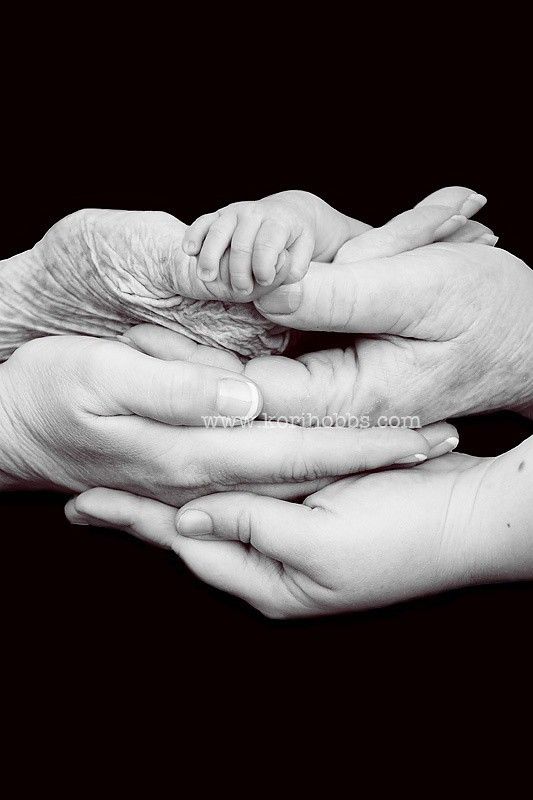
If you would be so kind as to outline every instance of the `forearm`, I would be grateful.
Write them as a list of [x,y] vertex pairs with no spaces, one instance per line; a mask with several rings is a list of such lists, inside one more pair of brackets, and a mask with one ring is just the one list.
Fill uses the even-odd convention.
[[39,256],[36,250],[32,249],[0,262],[0,361],[7,359],[15,349],[27,341],[48,334],[77,333],[98,336],[109,336],[123,331],[127,327],[109,309],[105,316],[101,313],[102,301],[92,307],[87,297],[76,297],[75,284],[72,280],[72,292],[67,291]]
[[371,227],[336,210],[319,197],[309,192],[298,190],[290,190],[271,196],[291,206],[309,218],[315,232],[316,243],[313,261],[328,262],[332,261],[340,248],[350,239],[359,235]]
[[527,579],[533,579],[533,435],[517,447],[495,459],[484,477],[477,496],[474,518],[478,520],[479,539],[483,553],[482,560],[487,579],[501,581]]

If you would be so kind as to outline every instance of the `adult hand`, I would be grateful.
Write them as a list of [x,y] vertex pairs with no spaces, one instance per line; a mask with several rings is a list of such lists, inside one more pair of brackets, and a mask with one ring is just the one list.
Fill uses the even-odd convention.
[[[23,346],[0,368],[0,488],[58,488],[81,491],[95,485],[121,488],[179,505],[200,494],[239,487],[283,497],[300,497],[338,476],[407,459],[416,464],[437,445],[455,433],[451,426],[440,426],[432,441],[415,430],[303,430],[295,426],[259,423],[231,428],[234,418],[251,421],[261,409],[261,395],[253,383],[226,369],[177,361],[163,362],[118,343],[86,337],[41,337]],[[205,424],[221,418],[229,427],[208,428]]]
[[[265,406],[271,414],[367,415],[374,424],[380,417],[417,416],[422,424],[450,416],[505,408],[523,411],[533,402],[533,273],[523,262],[506,251],[478,244],[439,243],[394,255],[325,267],[313,264],[302,282],[278,289],[256,304],[269,319],[302,330],[319,330],[356,334],[350,347],[303,355],[297,362],[284,361],[275,368],[278,376],[284,371],[283,380],[269,380],[274,365],[270,359],[257,359],[249,364],[245,373],[265,389]],[[300,392],[287,393],[285,386],[296,387]]]
[[377,607],[422,595],[476,583],[533,577],[532,529],[533,505],[529,482],[533,437],[503,457],[483,459],[459,454],[447,455],[409,470],[392,470],[342,479],[306,498],[303,506],[242,492],[214,495],[192,501],[178,512],[167,505],[119,492],[95,488],[68,503],[66,513],[71,522],[118,528],[173,549],[200,578],[216,587],[239,596],[270,617],[283,618],[316,615]]
[[[57,222],[32,249],[0,263],[0,360],[7,358],[13,350],[29,339],[47,334],[76,333],[112,337],[139,322],[151,322],[188,335],[197,341],[226,348],[247,357],[264,353],[282,352],[288,340],[288,332],[259,314],[253,305],[231,290],[223,280],[215,289],[197,278],[196,259],[183,252],[182,241],[186,226],[168,213],[83,209]],[[445,213],[449,216],[469,190],[457,188],[442,190],[438,196],[448,207]],[[477,223],[469,222],[462,226],[463,235],[480,235],[482,229]],[[246,300],[258,298],[271,287],[257,287]],[[228,252],[222,258],[223,274],[227,272]]]
[[[235,358],[193,343],[184,337],[147,325],[132,328],[125,336],[141,350],[161,358],[179,358],[218,365],[241,372],[261,386],[265,413],[272,418],[285,417],[304,425],[346,423],[346,419],[363,424],[425,424],[450,414],[483,409],[488,401],[500,404],[494,382],[502,389],[499,373],[510,373],[510,366],[520,355],[520,341],[527,329],[528,299],[521,286],[532,276],[522,264],[503,251],[492,251],[489,246],[451,243],[430,248],[422,246],[433,239],[449,207],[434,203],[436,199],[461,206],[473,201],[460,195],[468,191],[451,187],[381,227],[362,234],[342,248],[338,258],[366,259],[353,264],[312,265],[311,277],[292,287],[284,287],[261,301],[261,308],[292,302],[293,294],[299,304],[297,311],[283,313],[288,325],[315,330],[389,332],[386,336],[357,337],[350,346],[312,353],[295,360],[278,357],[254,358],[244,366]],[[513,304],[516,297],[522,312],[522,329],[518,328],[515,339],[491,322],[490,315],[499,303],[503,312],[502,327],[514,312]],[[469,236],[492,245],[497,238],[473,221]],[[514,282],[509,270],[498,270],[498,262],[506,257],[517,266],[522,279]],[[494,297],[494,283],[502,287]],[[496,361],[479,365],[476,360]]]
[[[79,333],[110,338],[139,322],[153,322],[190,335],[198,341],[225,347],[246,356],[282,351],[288,339],[288,333],[261,316],[252,304],[225,302],[234,299],[230,290],[225,296],[215,297],[196,275],[196,260],[185,254],[181,246],[185,225],[168,213],[83,209],[57,222],[32,249],[0,263],[0,359],[5,358],[26,340],[47,334]],[[259,288],[250,298],[258,297],[264,289]]]

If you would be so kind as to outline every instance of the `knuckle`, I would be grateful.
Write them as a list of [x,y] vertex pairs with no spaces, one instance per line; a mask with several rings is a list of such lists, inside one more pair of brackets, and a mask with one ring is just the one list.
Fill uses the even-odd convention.
[[210,228],[209,234],[211,238],[226,238],[228,233],[227,228],[223,225],[219,223],[213,223]]
[[250,255],[253,251],[252,246],[246,243],[238,241],[233,241],[231,247],[232,252],[236,254],[243,255]]

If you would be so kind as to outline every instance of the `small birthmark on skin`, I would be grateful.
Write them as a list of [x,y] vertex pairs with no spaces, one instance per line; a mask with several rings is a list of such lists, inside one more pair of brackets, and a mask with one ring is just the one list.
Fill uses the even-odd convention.
[[518,471],[520,472],[524,470],[525,466],[525,461],[521,461],[518,467]]
[[511,525],[508,521],[506,524],[509,529],[511,526]]

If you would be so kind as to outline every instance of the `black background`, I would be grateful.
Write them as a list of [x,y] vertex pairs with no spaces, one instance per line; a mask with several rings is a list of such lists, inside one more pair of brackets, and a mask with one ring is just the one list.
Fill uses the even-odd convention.
[[[189,75],[201,62],[172,65],[177,80],[164,83],[123,65],[116,75],[69,74],[70,80],[45,79],[30,102],[23,92],[22,113],[5,118],[2,176],[2,258],[30,247],[55,220],[80,207],[164,209],[186,221],[233,200],[259,197],[286,188],[307,188],[355,217],[377,225],[441,185],[461,184],[488,195],[489,203],[479,216],[501,237],[500,244],[533,265],[531,210],[531,132],[525,64],[515,61],[507,77],[485,70],[474,80],[481,54],[463,50],[456,67],[436,76],[427,65],[427,52],[400,79],[393,61],[372,87],[348,58],[325,74],[316,66],[295,62],[290,80],[275,77],[248,54],[228,78],[214,71],[198,86],[189,84]],[[68,526],[63,517],[64,495],[27,493],[2,496],[0,503],[3,524],[4,664],[22,728],[44,730],[54,718],[68,735],[83,715],[95,718],[104,737],[110,717],[138,720],[142,713],[175,709],[174,723],[179,729],[185,704],[194,706],[202,737],[212,746],[212,725],[244,712],[259,720],[278,715],[283,728],[307,729],[305,720],[290,713],[297,701],[315,721],[320,710],[346,712],[353,726],[365,700],[382,706],[417,699],[439,720],[450,695],[463,694],[459,728],[468,720],[495,713],[503,686],[508,697],[530,677],[533,584],[477,588],[374,612],[314,621],[282,623],[268,621],[240,602],[200,584],[174,557],[113,532]],[[504,452],[531,433],[531,425],[510,413],[461,421],[462,450],[483,456]]]

